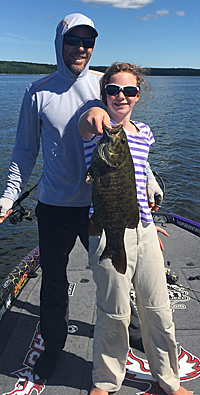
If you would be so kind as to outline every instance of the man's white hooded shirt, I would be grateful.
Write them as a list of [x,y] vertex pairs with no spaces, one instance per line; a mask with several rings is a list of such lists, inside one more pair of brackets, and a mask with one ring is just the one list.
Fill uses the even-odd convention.
[[40,147],[42,141],[42,148],[44,165],[37,191],[36,198],[43,203],[58,206],[81,207],[90,205],[91,199],[91,188],[85,181],[86,168],[82,138],[77,131],[77,125],[80,115],[88,109],[94,106],[104,107],[99,97],[99,81],[102,74],[94,71],[89,70],[89,62],[86,67],[78,76],[72,73],[66,66],[63,60],[63,36],[75,26],[89,24],[90,19],[80,14],[72,14],[58,24],[55,41],[58,71],[52,74],[32,83],[26,90],[21,109],[15,145],[10,166],[7,186],[3,196],[15,201],[29,178],[35,164]]

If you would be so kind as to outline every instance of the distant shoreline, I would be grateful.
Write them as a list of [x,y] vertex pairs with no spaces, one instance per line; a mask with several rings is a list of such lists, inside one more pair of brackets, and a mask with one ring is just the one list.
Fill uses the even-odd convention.
[[[4,61],[0,61],[0,75],[14,75],[21,74],[19,75],[26,74],[26,75],[35,74],[42,75],[46,74],[50,74],[57,71],[57,65],[47,64],[42,64],[27,62]],[[200,69],[186,68],[145,68],[147,71],[147,75],[152,76],[200,76]],[[104,72],[108,66],[90,66],[90,69],[97,71]]]

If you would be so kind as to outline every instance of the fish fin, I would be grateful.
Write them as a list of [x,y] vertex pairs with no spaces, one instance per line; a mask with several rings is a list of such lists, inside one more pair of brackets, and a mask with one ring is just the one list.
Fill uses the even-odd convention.
[[134,229],[138,226],[139,220],[139,211],[137,211],[137,215],[132,216],[129,220],[128,219],[127,226],[125,227],[129,228]]
[[88,235],[97,236],[101,236],[103,229],[96,220],[95,215],[96,214],[93,214],[89,222],[88,229]]
[[92,172],[92,167],[90,166],[87,171],[86,174],[86,182],[87,184],[91,184],[94,180]]
[[107,173],[100,176],[100,182],[103,187],[107,188],[111,187],[110,186],[111,179],[109,174]]
[[127,262],[125,248],[116,249],[115,251],[111,251],[109,248],[105,247],[104,251],[102,253],[100,259],[100,263],[103,259],[107,259],[110,258],[114,267],[115,267],[116,271],[122,274],[125,274],[126,272],[127,266]]

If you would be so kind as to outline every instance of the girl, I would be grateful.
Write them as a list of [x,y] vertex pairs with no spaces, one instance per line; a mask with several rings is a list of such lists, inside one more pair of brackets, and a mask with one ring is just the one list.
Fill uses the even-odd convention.
[[93,387],[89,395],[106,395],[119,390],[124,379],[129,348],[128,328],[130,320],[130,290],[133,283],[136,295],[136,301],[141,323],[141,330],[144,347],[152,375],[166,394],[171,395],[191,395],[191,393],[180,386],[174,324],[170,307],[165,274],[163,257],[159,244],[155,226],[148,205],[146,194],[146,166],[149,149],[154,142],[152,132],[148,126],[140,122],[134,122],[130,120],[132,111],[140,96],[140,84],[145,84],[145,80],[138,67],[127,63],[115,63],[107,69],[100,82],[101,94],[101,99],[107,107],[107,112],[97,108],[86,113],[79,120],[79,132],[84,138],[84,142],[87,166],[89,165],[93,149],[99,137],[95,135],[94,128],[85,126],[85,120],[90,118],[97,119],[96,123],[122,123],[127,136],[129,145],[135,168],[138,207],[140,215],[139,226],[135,229],[126,229],[124,239],[127,258],[127,269],[125,275],[118,273],[113,266],[110,259],[104,259],[99,265],[99,259],[105,247],[106,240],[104,230],[101,236],[89,236],[89,259],[97,289],[97,318],[94,335],[93,354]]

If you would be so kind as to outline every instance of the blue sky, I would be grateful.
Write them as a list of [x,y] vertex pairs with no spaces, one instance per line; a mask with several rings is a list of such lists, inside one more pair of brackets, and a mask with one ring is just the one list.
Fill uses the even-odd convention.
[[103,65],[107,66],[116,61],[132,62],[145,67],[173,67],[200,68],[200,25],[199,21],[200,9],[200,0],[194,0],[62,0],[7,0],[1,2],[0,15],[0,60],[33,62],[55,64],[56,60],[54,46],[55,31],[58,23],[65,15],[76,12],[80,12],[92,18],[99,33],[90,65]]

